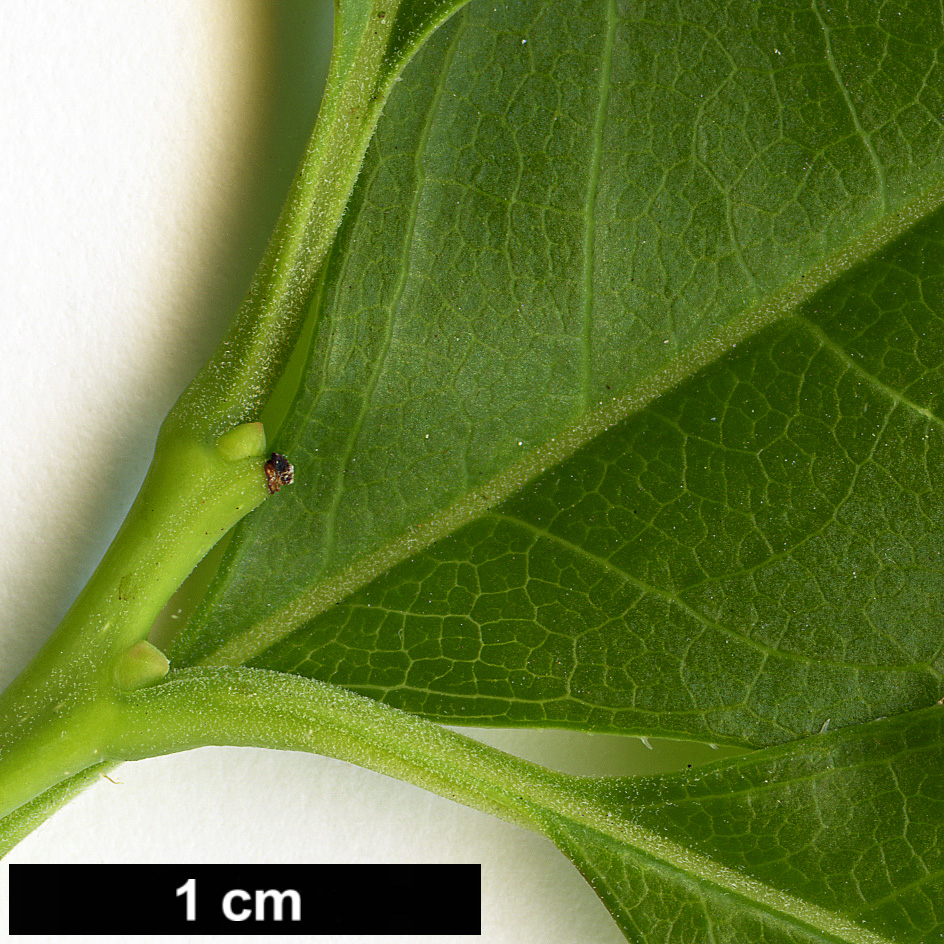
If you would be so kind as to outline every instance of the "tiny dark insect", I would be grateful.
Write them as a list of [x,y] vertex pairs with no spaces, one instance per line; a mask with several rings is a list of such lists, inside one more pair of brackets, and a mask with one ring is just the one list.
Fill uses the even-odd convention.
[[282,486],[292,484],[294,480],[294,468],[283,455],[273,452],[271,456],[265,463],[264,467],[268,488],[271,493],[278,492]]

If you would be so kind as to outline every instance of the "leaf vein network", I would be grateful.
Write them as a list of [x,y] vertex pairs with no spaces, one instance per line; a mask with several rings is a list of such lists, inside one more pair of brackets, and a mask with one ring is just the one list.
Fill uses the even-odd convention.
[[837,343],[818,325],[803,314],[797,313],[794,319],[809,332],[823,348],[835,355],[848,369],[881,394],[911,412],[918,414],[940,429],[944,430],[944,420],[933,412],[910,399],[901,392],[886,384],[857,361]]
[[[399,268],[400,275],[392,293],[384,335],[361,401],[361,407],[347,434],[345,448],[325,512],[325,559],[331,558],[336,537],[337,514],[344,491],[344,476],[350,457],[368,414],[368,408],[379,382],[395,336],[398,310],[413,270],[414,246],[418,236],[417,229],[420,206],[426,193],[425,162],[427,157],[431,130],[438,115],[446,84],[445,77],[449,74],[456,50],[464,30],[460,27],[451,38],[439,83],[424,120],[415,159],[416,184],[409,212]],[[462,28],[467,21],[461,20]]]
[[879,191],[879,198],[883,212],[887,213],[889,209],[889,202],[885,169],[876,152],[870,136],[863,126],[855,104],[843,79],[833,52],[831,33],[820,9],[819,0],[812,0],[812,9],[822,29],[825,45],[826,62],[834,78],[849,112],[856,132],[864,147],[874,168]]
[[[802,654],[785,651],[761,642],[740,631],[713,620],[677,594],[665,589],[645,582],[614,565],[611,561],[556,534],[520,518],[496,510],[486,515],[531,532],[538,538],[548,540],[592,562],[645,593],[660,597],[677,607],[701,625],[714,630],[763,654],[781,659],[806,665],[812,663],[859,670],[867,667],[859,663],[840,660],[813,659]],[[925,670],[926,666],[909,664],[900,666],[882,665],[883,670],[910,672]]]

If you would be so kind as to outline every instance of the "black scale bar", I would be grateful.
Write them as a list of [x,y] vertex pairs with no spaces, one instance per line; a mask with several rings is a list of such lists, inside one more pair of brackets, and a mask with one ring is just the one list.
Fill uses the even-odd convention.
[[11,934],[179,934],[208,933],[241,934],[296,933],[353,935],[440,934],[481,934],[481,865],[444,865],[364,865],[10,865],[9,924]]

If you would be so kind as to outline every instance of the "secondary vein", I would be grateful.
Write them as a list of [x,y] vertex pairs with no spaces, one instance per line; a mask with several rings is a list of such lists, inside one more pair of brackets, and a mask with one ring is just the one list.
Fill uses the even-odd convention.
[[611,87],[612,58],[617,22],[615,0],[608,0],[606,13],[607,21],[601,58],[598,100],[592,135],[593,143],[584,214],[585,226],[583,272],[584,296],[581,355],[581,404],[584,410],[590,405],[590,396],[592,329],[594,302],[596,215],[603,148],[603,134]]

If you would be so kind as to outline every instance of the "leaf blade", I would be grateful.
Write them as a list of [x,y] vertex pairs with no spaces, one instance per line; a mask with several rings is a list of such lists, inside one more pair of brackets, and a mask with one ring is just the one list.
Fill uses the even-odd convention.
[[[940,688],[940,642],[933,593],[916,598],[916,585],[935,579],[938,453],[933,421],[866,381],[808,329],[770,328],[765,341],[742,346],[728,371],[716,371],[717,395],[696,397],[685,388],[651,408],[647,416],[601,436],[590,451],[559,466],[509,501],[326,612],[256,663],[331,679],[413,711],[469,723],[575,723],[639,734],[655,729],[716,739],[768,743],[816,732],[828,718],[842,725],[934,701]],[[840,599],[822,598],[816,587],[830,544],[853,546],[871,509],[886,519],[868,547],[834,568]],[[892,251],[867,286],[888,285],[887,274],[921,255],[929,272],[938,265],[932,244],[912,236],[905,257]],[[830,450],[817,406],[826,394],[858,404],[858,409],[832,409],[853,432]],[[689,533],[692,548],[710,531],[732,535],[728,552],[709,549],[672,574],[673,549]],[[852,331],[858,295],[855,277],[836,292],[838,310],[828,329]],[[449,649],[453,664],[422,670],[423,649]],[[371,648],[406,654],[366,674]],[[528,650],[507,660],[503,692],[499,691],[500,647]],[[667,454],[680,456],[654,485],[648,473]],[[535,697],[551,702],[569,695],[572,712],[542,710]],[[577,629],[567,630],[564,618],[538,612],[567,606]],[[889,634],[902,605],[911,613],[896,637]],[[853,350],[859,362],[868,358],[868,336]],[[768,407],[748,432],[743,427],[762,403]],[[654,685],[675,664],[674,685]],[[694,496],[705,507],[671,510]],[[758,600],[767,601],[761,626],[756,628]],[[606,513],[597,534],[585,522]],[[793,405],[815,394],[813,411]],[[530,642],[538,630],[559,641]],[[806,470],[783,477],[776,470],[782,467]],[[749,494],[759,478],[763,489],[753,501]],[[565,581],[554,574],[565,568],[575,575]],[[610,621],[611,633],[589,631]],[[790,357],[802,359],[802,370],[790,366]],[[726,462],[725,474],[706,472]],[[478,705],[469,697],[477,682]],[[691,690],[702,679],[700,699]],[[619,684],[605,677],[625,673]],[[933,383],[921,396],[936,396]]]
[[[803,28],[693,5],[679,18],[633,17],[615,5],[587,5],[573,11],[500,12],[474,5],[426,50],[392,102],[338,244],[311,376],[284,434],[310,484],[248,523],[178,655],[184,661],[242,661],[325,678],[441,719],[479,723],[564,724],[765,744],[919,705],[935,699],[941,676],[931,611],[919,608],[921,637],[909,662],[886,623],[856,642],[848,613],[843,634],[828,636],[825,610],[851,606],[869,624],[849,560],[833,568],[828,602],[809,642],[794,619],[820,595],[815,554],[798,563],[811,574],[775,598],[774,612],[744,581],[753,567],[767,585],[784,582],[792,546],[809,546],[838,511],[867,515],[857,488],[862,473],[912,481],[912,517],[884,530],[910,532],[925,559],[890,568],[902,599],[933,583],[935,440],[920,443],[901,416],[884,442],[878,426],[847,408],[860,396],[844,377],[854,357],[825,365],[817,307],[849,303],[861,262],[883,249],[873,273],[894,273],[914,235],[937,226],[942,182],[931,158],[942,143],[934,123],[904,149],[894,143],[898,113],[931,113],[918,78],[892,95],[855,73],[848,90],[835,80],[854,60],[870,24],[810,10],[793,12]],[[523,535],[472,537],[460,527],[488,529],[490,510],[549,464],[565,461],[496,512],[558,549],[541,557],[546,572],[557,555],[579,551],[546,607],[565,614],[542,622],[520,597],[556,582],[511,574],[507,593],[429,578],[430,568],[461,567],[444,543],[485,551],[475,570],[513,557]],[[616,552],[633,559],[615,568],[646,598],[633,619],[606,625],[608,599],[565,611]],[[580,484],[621,463],[633,470],[604,497],[613,525],[586,547],[579,515],[592,515],[595,489]],[[928,404],[939,364],[934,350],[882,383]],[[597,414],[584,412],[587,302],[594,310],[592,400],[610,388]],[[732,383],[743,389],[720,443],[700,399],[724,405]],[[940,37],[934,24],[912,25],[910,39],[925,37],[917,63]],[[611,59],[608,120],[601,124],[600,66]],[[899,309],[886,296],[877,334],[890,339]],[[875,471],[900,446],[915,462]],[[471,158],[458,130],[485,125],[467,138],[479,146]],[[570,694],[569,711],[534,707]],[[656,694],[644,690],[648,677],[674,679]],[[381,626],[382,609],[394,617],[405,597],[412,611]],[[559,662],[582,638],[590,655]],[[477,620],[473,606],[516,615]],[[780,177],[761,175],[772,154],[778,155]],[[591,288],[582,278],[592,257],[600,269]],[[797,384],[797,364],[823,383]],[[426,607],[415,591],[432,587],[437,603]],[[621,420],[618,461],[606,455]],[[793,670],[762,675],[767,658]],[[610,150],[597,162],[596,141],[610,135]],[[765,400],[768,429],[751,426]],[[521,153],[546,174],[523,174]],[[742,557],[741,575],[727,564],[732,548]],[[737,660],[723,655],[733,639],[744,650]],[[934,232],[919,239],[925,253],[935,252]],[[652,540],[629,555],[642,530]],[[893,145],[908,158],[891,167]],[[695,70],[679,52],[695,49]],[[583,211],[593,194],[592,227]],[[885,480],[885,507],[896,502]],[[459,610],[442,609],[450,592]],[[299,571],[308,590],[295,594]],[[801,462],[792,480],[783,467]]]
[[910,941],[934,940],[944,927],[941,905],[944,869],[938,837],[944,788],[940,772],[942,712],[935,708],[752,754],[687,773],[611,781],[602,786],[603,801],[635,828],[652,831],[671,845],[678,842],[706,866],[701,876],[664,868],[657,874],[619,842],[589,835],[592,830],[562,821],[555,840],[591,881],[630,939]]

